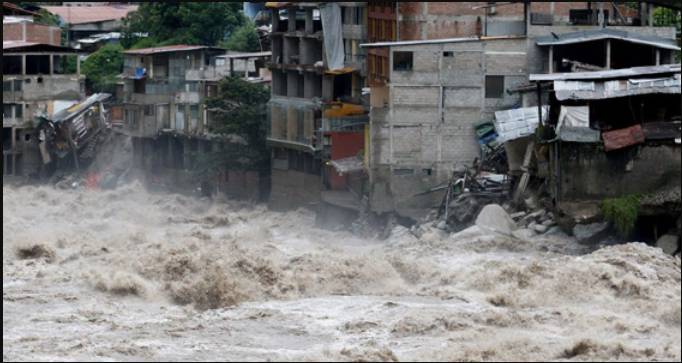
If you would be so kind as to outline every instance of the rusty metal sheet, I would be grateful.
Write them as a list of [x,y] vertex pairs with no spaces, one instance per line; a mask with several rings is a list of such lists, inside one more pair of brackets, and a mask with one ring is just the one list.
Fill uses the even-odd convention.
[[625,147],[642,143],[645,141],[645,136],[641,125],[638,124],[627,128],[603,132],[602,136],[604,143],[605,150],[608,151],[620,149]]
[[662,140],[679,138],[682,134],[682,126],[680,122],[652,122],[648,123],[644,123],[642,126],[644,134],[647,140]]

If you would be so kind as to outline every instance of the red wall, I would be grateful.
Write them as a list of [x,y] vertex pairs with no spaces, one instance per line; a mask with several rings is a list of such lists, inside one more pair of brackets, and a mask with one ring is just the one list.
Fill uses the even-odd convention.
[[[360,150],[364,149],[364,132],[330,132],[326,134],[331,137],[331,159],[334,160],[345,158],[357,155]],[[339,175],[334,168],[328,165],[329,170],[331,190],[345,190],[347,183],[347,175]]]

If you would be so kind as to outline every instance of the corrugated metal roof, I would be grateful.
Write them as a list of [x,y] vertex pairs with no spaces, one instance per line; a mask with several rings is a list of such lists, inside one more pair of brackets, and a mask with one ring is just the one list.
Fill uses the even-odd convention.
[[51,52],[74,53],[78,53],[79,50],[67,47],[64,47],[48,44],[20,41],[3,41],[3,51],[18,52],[23,50],[37,52]]
[[63,19],[65,23],[76,24],[90,23],[114,20],[119,20],[125,18],[129,13],[138,10],[138,5],[103,5],[101,6],[48,6],[42,7],[51,13],[57,15]]
[[123,52],[124,54],[137,55],[149,55],[153,54],[169,52],[190,51],[202,49],[212,49],[217,50],[224,51],[224,49],[215,47],[204,46],[200,45],[172,45],[168,46],[156,47],[128,50]]
[[557,99],[561,101],[569,99],[575,100],[600,99],[604,99],[646,94],[681,94],[681,83],[680,74],[676,74],[668,77],[637,79],[626,79],[599,81],[568,81],[558,80],[554,82],[554,90]]
[[580,43],[598,40],[609,39],[617,39],[633,43],[648,45],[659,48],[675,50],[680,50],[680,47],[676,44],[674,39],[668,39],[656,36],[643,35],[638,33],[630,32],[622,30],[608,29],[601,29],[597,30],[590,30],[558,34],[553,33],[549,36],[538,37],[535,42],[538,46],[561,45]]
[[606,79],[625,78],[658,74],[666,74],[679,73],[681,69],[680,63],[676,64],[670,64],[655,66],[645,66],[611,70],[582,72],[562,73],[538,74],[532,74],[528,77],[530,81],[545,81],[568,80]]
[[[495,129],[498,135],[497,142],[504,142],[516,139],[533,134],[539,123],[537,107],[527,107],[525,108],[520,108],[495,112],[495,118],[494,123]],[[542,107],[542,113],[543,121],[547,121],[548,109],[546,105]]]
[[265,51],[261,52],[249,52],[237,53],[233,53],[217,56],[217,58],[223,58],[230,59],[230,58],[234,59],[253,58],[267,57],[272,55],[272,51]]

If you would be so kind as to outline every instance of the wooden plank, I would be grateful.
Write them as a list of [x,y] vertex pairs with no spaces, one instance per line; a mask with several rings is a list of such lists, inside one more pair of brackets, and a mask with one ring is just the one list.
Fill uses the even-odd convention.
[[604,143],[605,151],[611,151],[642,143],[646,140],[641,125],[638,124],[633,126],[622,129],[602,132],[602,136]]
[[652,122],[648,123],[644,123],[642,127],[646,140],[659,140],[672,139],[679,138],[682,134],[682,123],[678,122]]

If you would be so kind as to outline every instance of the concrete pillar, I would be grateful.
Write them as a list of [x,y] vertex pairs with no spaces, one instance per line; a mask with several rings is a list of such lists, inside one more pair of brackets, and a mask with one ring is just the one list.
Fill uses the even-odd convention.
[[288,27],[287,31],[290,32],[295,32],[296,30],[296,7],[288,7]]
[[230,76],[233,77],[234,75],[234,60],[233,58],[229,58],[229,60],[230,66],[229,64],[230,70]]
[[49,74],[52,75],[54,74],[54,59],[55,55],[54,54],[50,54],[52,55],[49,55]]
[[77,75],[79,75],[79,77],[81,73],[80,60],[80,55],[77,54],[76,56],[77,64]]
[[611,69],[611,43],[610,39],[607,39],[606,42],[606,53],[605,68],[607,69]]
[[305,14],[305,32],[310,34],[314,32],[313,10],[314,9],[309,8],[307,8]]
[[552,44],[549,48],[549,63],[548,72],[550,73],[554,73],[554,61],[553,48]]
[[661,64],[660,49],[656,49],[655,52],[656,65],[660,65]]
[[279,9],[274,9],[271,11],[272,17],[272,31],[274,32],[278,32],[279,30],[281,20],[279,14]]
[[22,75],[26,75],[26,55],[21,55],[22,68],[21,73]]
[[654,11],[654,6],[653,4],[647,3],[648,7],[647,11],[648,21],[647,20],[648,26],[654,26],[654,17],[653,19]]

